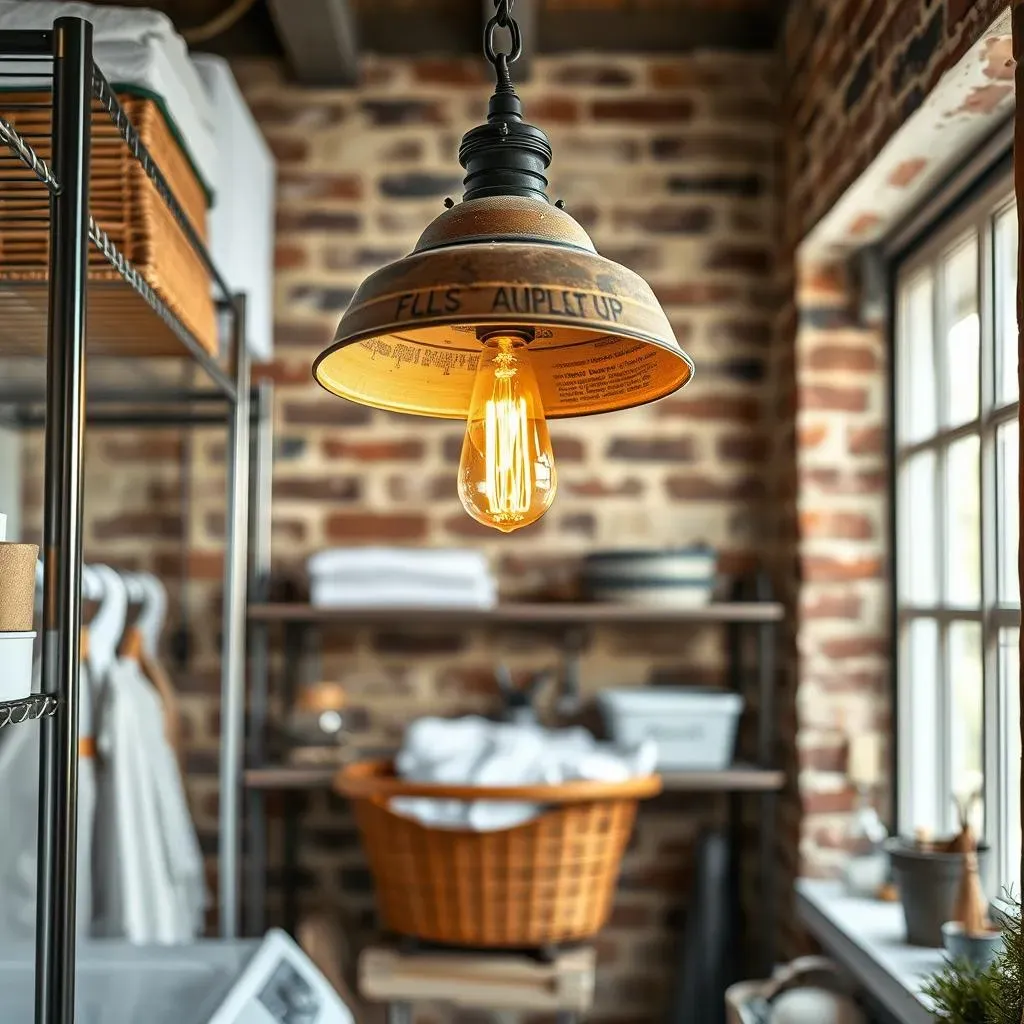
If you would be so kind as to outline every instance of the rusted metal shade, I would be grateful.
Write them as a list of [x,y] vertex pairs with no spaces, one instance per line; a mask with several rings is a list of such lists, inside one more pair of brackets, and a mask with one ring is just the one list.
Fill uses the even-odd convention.
[[425,230],[411,255],[370,275],[357,290],[340,323],[332,345],[314,362],[314,376],[328,391],[355,402],[393,411],[465,420],[482,345],[478,337],[503,326],[532,332],[529,351],[547,418],[577,416],[624,409],[662,398],[686,384],[694,372],[650,286],[632,271],[598,255],[589,236],[569,214],[544,200],[525,195],[489,195],[467,199],[441,214]]

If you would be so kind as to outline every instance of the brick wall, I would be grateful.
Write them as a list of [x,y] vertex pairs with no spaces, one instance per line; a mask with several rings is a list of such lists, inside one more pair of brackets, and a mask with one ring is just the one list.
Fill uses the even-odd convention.
[[[320,391],[310,380],[310,360],[327,343],[356,284],[374,268],[409,251],[446,196],[461,194],[456,152],[461,133],[482,118],[488,93],[478,62],[369,60],[359,89],[321,92],[288,85],[274,64],[248,64],[236,71],[279,162],[276,361],[259,372],[277,384],[273,543],[275,574],[297,574],[311,552],[330,544],[472,545],[489,552],[510,596],[559,582],[578,555],[601,545],[665,546],[705,539],[722,551],[722,571],[736,574],[756,565],[765,546],[765,375],[776,300],[771,264],[777,231],[777,86],[773,56],[707,55],[675,59],[540,57],[522,94],[528,115],[549,132],[555,153],[550,189],[591,232],[600,252],[635,269],[651,281],[699,372],[685,392],[652,408],[556,424],[553,432],[561,482],[555,507],[539,524],[508,538],[478,526],[461,511],[454,482],[462,435],[458,424],[393,416],[344,403]],[[155,565],[180,599],[179,577],[187,571],[189,666],[175,672],[189,720],[189,786],[207,850],[215,850],[219,593],[223,522],[223,435],[195,432],[180,470],[181,441],[173,435],[95,436],[89,446],[88,557],[121,565]],[[353,704],[349,717],[362,750],[394,749],[406,721],[419,714],[495,710],[492,668],[500,657],[521,673],[557,664],[558,654],[544,638],[406,634],[397,629],[326,637],[322,674],[346,681]],[[662,1017],[671,987],[695,833],[724,816],[723,800],[665,797],[646,808],[628,856],[611,928],[602,937],[597,1020],[634,1022]],[[724,637],[716,631],[629,630],[599,632],[583,659],[584,692],[651,679],[723,682]],[[302,908],[336,907],[357,923],[370,923],[369,879],[342,802],[318,794],[288,798],[301,804]],[[279,863],[280,804],[273,804],[274,876]],[[184,513],[177,503],[183,476],[190,492]],[[25,461],[37,467],[39,448],[32,444]]]
[[[792,874],[832,873],[843,863],[845,830],[854,795],[846,778],[848,736],[874,730],[887,741],[892,729],[890,639],[888,635],[887,451],[889,426],[886,401],[887,323],[864,319],[856,274],[849,263],[859,235],[884,233],[888,226],[879,215],[860,225],[841,225],[849,244],[821,252],[806,242],[812,230],[871,165],[913,112],[920,108],[947,70],[957,65],[1007,5],[1006,0],[797,0],[790,12],[783,36],[782,243],[777,269],[782,297],[769,376],[775,423],[770,491],[776,515],[776,574],[790,609],[792,669],[786,673],[782,728],[793,784],[785,804],[782,856]],[[989,51],[1001,59],[980,76],[979,109],[1005,95],[1004,45]],[[888,784],[876,796],[883,815],[890,810],[891,794]],[[928,161],[904,164],[906,186]],[[791,934],[790,948],[798,948],[799,936]]]

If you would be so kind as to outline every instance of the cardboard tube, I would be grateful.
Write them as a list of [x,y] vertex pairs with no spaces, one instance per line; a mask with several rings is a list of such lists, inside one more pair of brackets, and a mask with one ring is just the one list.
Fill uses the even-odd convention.
[[34,609],[36,564],[39,550],[37,545],[5,542],[0,544],[0,632],[16,632],[32,630]]

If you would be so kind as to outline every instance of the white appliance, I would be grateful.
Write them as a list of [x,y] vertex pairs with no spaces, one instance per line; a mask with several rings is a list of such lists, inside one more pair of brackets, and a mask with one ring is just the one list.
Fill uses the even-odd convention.
[[[93,941],[79,944],[76,983],[76,1024],[309,1024],[354,1024],[354,1017],[325,978],[293,940],[282,931],[272,930],[261,940],[221,941],[209,940],[178,947],[134,947],[126,943]],[[0,991],[4,992],[0,1017],[5,1024],[31,1024],[34,1018],[34,962],[31,947],[0,948]]]

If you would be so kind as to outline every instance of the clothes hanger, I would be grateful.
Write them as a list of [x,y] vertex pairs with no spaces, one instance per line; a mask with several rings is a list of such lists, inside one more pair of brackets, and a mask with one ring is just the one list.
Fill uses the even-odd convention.
[[157,658],[160,638],[165,624],[168,601],[166,588],[160,579],[151,573],[134,573],[141,595],[141,607],[136,623],[142,635],[143,649],[150,658]]
[[[92,599],[99,599],[100,606],[89,627],[89,664],[95,682],[103,680],[115,659],[120,641],[124,633],[128,607],[128,594],[127,589],[119,574],[109,566],[97,565],[89,567],[89,574],[98,586],[100,592],[98,598],[86,594]],[[86,574],[83,566],[83,581]]]

